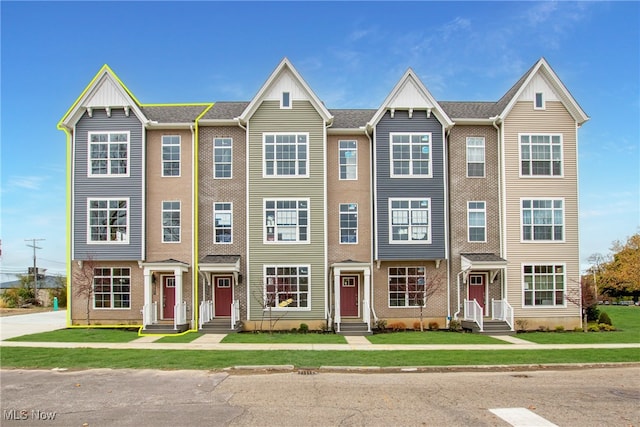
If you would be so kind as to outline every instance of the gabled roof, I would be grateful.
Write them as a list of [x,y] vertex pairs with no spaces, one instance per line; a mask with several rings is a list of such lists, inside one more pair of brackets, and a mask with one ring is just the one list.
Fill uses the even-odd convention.
[[590,119],[570,93],[544,58],[540,58],[507,92],[496,104],[496,116],[502,120],[508,115],[520,96],[537,74],[543,76],[563,103],[576,122],[580,125]]
[[223,101],[221,102],[216,102],[211,109],[206,112],[201,119],[203,121],[215,120],[216,121],[223,121],[232,120],[235,118],[239,117],[249,104],[249,102],[231,102]]
[[453,126],[453,122],[420,80],[410,67],[402,77],[387,97],[367,125],[374,127],[381,119],[388,109],[392,109],[407,110],[411,109],[420,110],[426,110],[433,113],[446,128]]
[[271,88],[278,82],[281,77],[287,73],[291,74],[294,80],[322,118],[327,122],[331,124],[333,117],[324,105],[311,89],[287,58],[284,58],[272,73],[246,108],[239,117],[240,121],[246,123],[249,118],[253,115],[260,105]]
[[141,109],[147,118],[152,122],[156,122],[159,124],[184,123],[192,123],[212,104],[186,104],[182,105],[143,105]]
[[148,120],[142,112],[140,108],[140,104],[133,94],[130,92],[109,66],[105,64],[90,82],[60,121],[57,127],[63,127],[67,129],[71,129],[84,113],[87,109],[100,108],[122,107],[131,109],[142,122],[146,123]]

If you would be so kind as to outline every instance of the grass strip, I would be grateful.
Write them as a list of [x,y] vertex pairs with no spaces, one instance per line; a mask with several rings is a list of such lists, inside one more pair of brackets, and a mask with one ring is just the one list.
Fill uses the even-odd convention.
[[25,335],[9,339],[6,341],[35,342],[84,342],[99,343],[124,343],[132,341],[139,338],[137,331],[139,329],[95,328],[68,328],[45,332]]
[[407,331],[405,332],[396,332],[371,335],[366,338],[373,344],[409,344],[469,344],[501,344],[510,345],[507,342],[487,336],[478,334],[439,331],[428,331],[424,332],[414,331]]
[[185,334],[179,335],[170,335],[164,336],[154,341],[154,343],[189,343],[200,337],[205,334],[198,332],[190,332]]
[[279,344],[346,344],[347,342],[343,336],[334,334],[321,334],[311,333],[307,334],[275,333],[271,334],[265,333],[240,333],[226,335],[221,342],[224,343]]
[[293,351],[282,350],[262,351],[226,351],[178,350],[127,350],[80,348],[72,349],[44,348],[2,347],[0,355],[2,368],[39,368],[43,369],[60,368],[121,368],[144,369],[219,369],[240,365],[293,365],[297,367],[342,366],[378,366],[382,367],[403,366],[494,365],[578,363],[639,362],[639,352],[638,348],[624,349],[511,350],[469,350],[465,351],[445,350],[423,351]]

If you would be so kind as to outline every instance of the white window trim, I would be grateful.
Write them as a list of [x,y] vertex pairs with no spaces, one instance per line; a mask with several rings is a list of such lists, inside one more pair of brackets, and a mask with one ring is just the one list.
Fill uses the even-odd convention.
[[[234,220],[233,211],[233,202],[214,202],[213,205],[213,243],[217,245],[229,245],[233,243],[233,233],[234,235],[233,226],[233,218]],[[229,242],[216,242],[216,229],[215,220],[217,212],[230,212],[230,223],[231,237]],[[229,204],[231,209],[227,210],[216,210],[216,204]]]
[[[213,140],[213,179],[220,180],[227,180],[233,178],[233,138],[229,137],[214,137]],[[221,164],[228,164],[226,163],[220,163],[216,162],[215,158],[216,154],[216,150],[215,141],[218,139],[228,139],[232,142],[229,148],[231,150],[230,177],[216,177],[216,165]],[[219,147],[222,148],[227,148],[225,147]]]
[[[264,132],[262,135],[262,151],[263,173],[263,178],[276,179],[308,178],[309,178],[311,164],[310,163],[310,137],[308,132],[297,132],[294,131],[290,132]],[[266,135],[272,135],[275,137],[278,135],[296,135],[296,148],[298,147],[297,136],[302,135],[306,135],[306,159],[303,160],[306,162],[306,174],[282,175],[276,175],[277,167],[277,161],[275,158],[275,148],[276,144],[274,144],[274,175],[267,175],[267,163],[265,146],[266,147]],[[296,173],[299,167],[298,162],[300,159],[296,158]],[[297,155],[297,149],[296,151],[296,157]]]
[[[100,307],[96,307],[96,300],[95,283],[92,284],[93,288],[92,294],[93,304],[92,309],[101,311],[104,310],[119,310],[117,311],[131,310],[133,304],[131,294],[132,296],[132,282],[131,275],[132,269],[129,267],[102,267],[98,266],[97,268],[104,269],[108,268],[111,272],[111,277],[110,297],[111,305],[113,306],[114,299],[113,284],[113,269],[119,269],[128,268],[130,273],[129,278],[129,307]],[[118,276],[121,277],[126,277],[124,276]],[[103,293],[99,293],[102,295]]]
[[[545,110],[546,108],[546,100],[544,94],[544,92],[536,92],[534,93],[533,104],[534,110]],[[537,97],[538,93],[541,96],[542,104],[541,106],[537,106]]]
[[289,268],[294,267],[299,269],[306,267],[308,272],[308,293],[307,291],[308,299],[308,307],[280,307],[276,305],[273,307],[265,307],[262,311],[279,311],[277,312],[289,311],[306,312],[311,311],[312,307],[312,270],[310,264],[263,264],[263,298],[266,303],[267,299],[267,284],[266,282],[267,276],[266,272],[267,268]]
[[[419,198],[388,198],[388,233],[389,244],[400,245],[423,245],[432,243],[432,202],[430,197],[426,197],[422,198],[418,197]],[[392,208],[392,201],[408,201],[410,205],[411,201],[422,201],[427,200],[429,205],[428,212],[428,240],[411,240],[401,241],[393,240]],[[411,232],[409,229],[409,236],[411,236]],[[409,208],[410,212],[411,208]]]
[[[87,244],[92,245],[125,245],[130,243],[130,236],[131,232],[130,225],[130,197],[112,197],[110,198],[87,198]],[[126,229],[126,238],[121,241],[112,241],[108,240],[104,241],[95,241],[91,240],[91,227],[90,218],[91,210],[90,205],[92,201],[107,201],[107,205],[111,201],[127,201],[127,206],[126,210],[127,214]],[[109,236],[109,230],[107,225],[107,236]]]
[[[281,92],[280,101],[280,109],[292,109],[292,95],[290,91],[283,91]],[[284,102],[285,94],[289,95],[288,96],[288,105],[285,105]]]
[[[467,201],[467,243],[487,243],[487,206],[486,201],[478,200],[471,201]],[[484,214],[484,240],[480,241],[481,240],[470,240],[470,231],[471,227],[470,220],[470,214],[472,210],[470,208],[470,203],[483,203],[485,208],[481,210]],[[473,209],[474,212],[479,212],[479,209]],[[473,228],[479,228],[478,226]]]
[[[122,178],[130,176],[131,164],[131,145],[130,141],[131,139],[130,131],[121,130],[123,131],[91,131],[87,133],[87,176],[90,178]],[[92,173],[91,156],[91,136],[95,134],[115,134],[120,133],[127,134],[127,158],[126,156],[127,165],[125,174],[112,174],[110,166],[110,157],[107,157],[107,174],[96,174]],[[108,147],[111,143],[107,141]],[[108,154],[110,151],[108,148]]]
[[[522,262],[520,267],[521,281],[520,289],[521,295],[521,307],[526,310],[562,309],[567,308],[567,272],[566,263],[549,261],[550,262]],[[563,280],[564,285],[563,294],[563,305],[525,305],[525,284],[524,275],[525,277],[524,268],[526,266],[531,266],[535,268],[537,266],[562,266],[564,279]],[[555,294],[554,296],[554,302],[555,300]]]
[[[562,133],[528,133],[524,132],[522,133],[518,133],[518,138],[517,142],[518,146],[518,169],[519,177],[526,179],[555,179],[564,178],[564,168],[565,164],[564,153],[564,139]],[[523,175],[522,170],[522,148],[521,137],[524,136],[547,136],[551,137],[556,136],[560,136],[560,162],[561,162],[559,175],[535,175],[531,174],[527,175]],[[553,165],[551,165],[551,170],[553,170]],[[552,158],[554,153],[551,153]],[[553,158],[550,161],[553,162]]]
[[[486,158],[486,141],[485,137],[481,136],[474,137],[466,137],[465,142],[465,160],[466,158],[465,169],[466,177],[471,179],[482,178],[486,178],[486,169],[487,165]],[[483,176],[469,176],[469,167],[470,162],[468,157],[469,141],[471,138],[476,139],[482,139],[483,159]],[[471,162],[478,165],[480,162]]]
[[[338,168],[339,166],[338,175],[338,179],[341,181],[358,181],[358,141],[354,139],[342,139],[338,141]],[[342,165],[340,164],[341,156],[342,151],[354,151],[350,149],[344,149],[340,148],[340,142],[351,142],[352,140],[356,145],[355,149],[356,153],[356,162],[354,166],[356,170],[356,178],[342,178],[341,173],[341,169]]]
[[[338,227],[339,231],[338,236],[338,240],[339,244],[348,245],[353,245],[358,244],[359,236],[359,226],[358,203],[340,203],[338,206],[338,223],[339,221]],[[356,207],[355,213],[356,217],[356,242],[342,242],[342,232],[341,215],[344,213],[340,210],[342,205],[355,205]],[[344,212],[345,214],[349,214],[351,212]]]
[[[182,160],[181,145],[181,135],[162,135],[161,140],[161,150],[160,154],[161,160],[161,176],[165,178],[177,178],[181,177],[182,170],[182,166],[181,162]],[[178,137],[178,145],[177,143],[178,149],[179,159],[177,160],[178,164],[178,171],[179,171],[178,175],[165,175],[165,171],[164,166],[165,162],[174,162],[174,160],[166,161],[163,158],[163,152],[165,145],[164,138],[167,137]],[[168,144],[166,146],[173,146],[177,144]]]
[[[263,236],[263,243],[269,245],[291,245],[300,244],[307,245],[311,243],[311,213],[310,198],[280,198],[263,198],[263,214],[262,218]],[[272,201],[276,203],[279,201],[296,201],[294,202],[307,201],[307,241],[302,241],[298,240],[292,241],[278,241],[274,239],[273,241],[267,240],[267,236],[266,205],[267,201]],[[296,239],[299,239],[299,223],[296,227]],[[274,237],[278,233],[274,230]],[[274,229],[277,226],[274,223]]]
[[[161,242],[164,244],[174,244],[181,243],[182,231],[182,204],[180,200],[163,200],[161,203]],[[178,241],[164,241],[164,228],[165,230],[164,221],[164,212],[165,214],[164,203],[166,202],[176,203],[174,202],[180,203],[178,213],[179,211],[179,220],[180,224],[178,228],[179,230]],[[168,210],[165,212],[175,212],[175,210]]]
[[[390,162],[389,164],[390,170],[389,170],[391,178],[433,178],[433,140],[432,132],[391,132],[389,135],[389,158]],[[393,147],[394,145],[392,141],[394,135],[409,135],[410,137],[414,135],[429,135],[429,174],[413,174],[413,162],[412,151],[410,148],[410,163],[409,174],[395,174],[393,164],[394,160],[393,155]],[[411,148],[411,143],[408,144]]]
[[[418,266],[413,265],[409,266],[403,266],[387,267],[387,280],[386,291],[387,295],[386,300],[387,298],[387,304],[389,309],[413,309],[420,308],[420,305],[415,305],[393,306],[390,304],[391,300],[390,295],[391,294],[389,281],[390,273],[390,268],[403,268],[407,269],[412,268],[424,268],[425,288],[425,292],[427,285],[427,269],[423,266]],[[408,302],[408,287],[405,293],[405,298],[406,296],[405,302]],[[426,307],[426,299],[422,307]]]
[[[566,203],[564,198],[554,197],[545,198],[543,197],[521,197],[519,203],[520,225],[519,234],[520,232],[520,242],[526,244],[561,244],[566,242]],[[523,211],[522,202],[525,201],[562,201],[562,219],[563,235],[561,240],[534,240],[533,238],[530,240],[525,240],[524,237],[523,226],[524,228],[523,219]],[[552,227],[554,224],[551,224]]]

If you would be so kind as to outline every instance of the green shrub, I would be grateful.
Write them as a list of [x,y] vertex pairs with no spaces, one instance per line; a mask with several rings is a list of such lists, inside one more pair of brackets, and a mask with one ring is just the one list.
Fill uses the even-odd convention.
[[601,312],[599,316],[598,321],[599,324],[603,324],[612,325],[612,322],[609,316],[606,312]]
[[615,327],[609,324],[605,323],[600,323],[599,322],[598,327],[600,331],[615,331],[616,329]]
[[308,324],[304,323],[300,323],[298,331],[303,334],[304,334],[308,333],[309,329],[309,328]]
[[455,332],[461,331],[462,329],[461,322],[457,320],[454,319],[449,322],[449,330]]
[[564,326],[562,325],[557,325],[555,328],[555,332],[564,332],[565,330]]
[[587,317],[587,321],[595,322],[599,319],[600,311],[597,306],[598,305],[593,305],[585,308]]
[[375,323],[375,328],[381,331],[384,331],[387,327],[387,320],[383,319],[377,319]]
[[588,332],[599,332],[600,330],[598,326],[598,325],[593,324],[588,327]]

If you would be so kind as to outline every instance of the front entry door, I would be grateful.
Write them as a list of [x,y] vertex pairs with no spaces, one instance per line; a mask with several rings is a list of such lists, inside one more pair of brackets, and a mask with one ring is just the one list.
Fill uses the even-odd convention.
[[341,276],[340,308],[340,313],[342,317],[356,317],[359,315],[358,304],[358,276]]
[[175,294],[175,276],[163,276],[162,282],[163,284],[163,319],[174,319]]
[[482,307],[483,313],[486,316],[485,299],[485,275],[481,274],[470,274],[468,279],[469,287],[469,300],[476,300],[478,304]]
[[214,281],[215,285],[215,316],[231,316],[232,290],[231,283],[232,285],[232,277],[215,277]]

